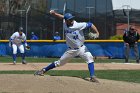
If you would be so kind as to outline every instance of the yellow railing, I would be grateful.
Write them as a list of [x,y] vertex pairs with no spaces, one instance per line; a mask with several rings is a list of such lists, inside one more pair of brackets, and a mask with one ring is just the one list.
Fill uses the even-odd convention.
[[[55,40],[57,41],[51,40],[27,40],[27,42],[66,42],[66,40]],[[85,42],[123,42],[123,40],[85,40]],[[0,42],[9,42],[9,40],[0,40]]]

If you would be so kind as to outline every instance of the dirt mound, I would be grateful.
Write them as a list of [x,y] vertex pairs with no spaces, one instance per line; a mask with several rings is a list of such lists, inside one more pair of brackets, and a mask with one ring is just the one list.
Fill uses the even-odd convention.
[[44,77],[30,75],[14,74],[1,74],[0,77],[0,93],[139,93],[140,91],[140,84],[134,83],[123,82],[119,81],[115,81],[109,80],[99,79],[100,83],[93,83],[88,81],[82,80],[84,79],[74,77],[58,76],[42,76]]
[[[29,63],[26,65],[20,64],[22,63],[18,63],[15,65],[14,66],[12,62],[10,63],[0,63],[0,71],[4,71],[15,70],[22,70],[20,71],[25,70],[38,70],[43,68],[41,67],[45,67],[50,64],[48,63]],[[95,63],[95,70],[110,70],[114,69],[113,70],[115,69],[120,70],[118,69],[136,70],[140,70],[140,64],[132,63],[126,63],[128,64],[120,63]],[[87,64],[85,63],[68,63],[64,66],[62,66],[52,69],[55,70],[88,70]]]

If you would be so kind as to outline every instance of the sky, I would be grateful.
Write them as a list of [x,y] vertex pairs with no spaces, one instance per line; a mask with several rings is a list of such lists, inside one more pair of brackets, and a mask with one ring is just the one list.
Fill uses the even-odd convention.
[[[114,10],[119,9],[123,9],[123,7],[121,6],[126,5],[130,5],[131,8],[136,9],[140,9],[140,0],[112,0],[113,6],[113,8]],[[125,8],[126,8],[126,7],[125,6]]]

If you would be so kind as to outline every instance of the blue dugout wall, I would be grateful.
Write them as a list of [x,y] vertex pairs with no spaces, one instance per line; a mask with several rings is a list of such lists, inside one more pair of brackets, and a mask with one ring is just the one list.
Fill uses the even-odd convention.
[[[61,57],[63,54],[67,49],[68,48],[64,40],[59,40],[54,42],[53,40],[27,40],[28,44],[31,46],[31,50],[30,51],[26,51],[26,56],[33,57],[31,56],[44,57]],[[85,44],[89,50],[92,54],[94,56],[99,57],[103,57],[120,58],[124,58],[124,44],[122,40],[86,40]],[[8,40],[0,40],[0,55],[3,56],[8,56],[12,55],[12,50],[9,46]],[[130,57],[135,57],[134,55],[133,48],[130,53]]]

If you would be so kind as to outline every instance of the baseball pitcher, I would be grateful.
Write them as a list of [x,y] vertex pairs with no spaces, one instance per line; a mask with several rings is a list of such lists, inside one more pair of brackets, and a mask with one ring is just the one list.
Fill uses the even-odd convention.
[[90,81],[94,82],[98,82],[99,81],[95,78],[94,67],[94,62],[92,54],[88,51],[87,47],[84,45],[84,41],[85,41],[83,30],[89,28],[91,28],[94,32],[95,30],[96,35],[92,35],[96,37],[94,38],[98,38],[99,37],[99,33],[97,29],[93,24],[89,22],[90,23],[82,22],[77,22],[74,20],[74,16],[72,14],[68,13],[64,14],[64,16],[58,13],[56,13],[53,9],[52,11],[51,9],[50,14],[55,16],[61,19],[65,19],[64,24],[63,22],[66,38],[66,43],[68,47],[67,51],[63,54],[59,60],[52,63],[46,67],[40,70],[35,72],[35,75],[44,75],[44,73],[51,69],[56,68],[54,67],[62,66],[68,62],[67,60],[68,60],[76,56],[79,56],[85,60],[88,65],[88,67],[90,74]]
[[11,37],[10,38],[9,42],[9,46],[12,47],[13,55],[13,64],[16,64],[16,59],[17,49],[18,47],[22,56],[22,64],[26,64],[25,57],[25,52],[24,47],[22,43],[22,39],[24,42],[26,48],[28,46],[26,40],[26,36],[23,32],[23,28],[21,27],[19,27],[19,30],[17,32],[13,33]]

